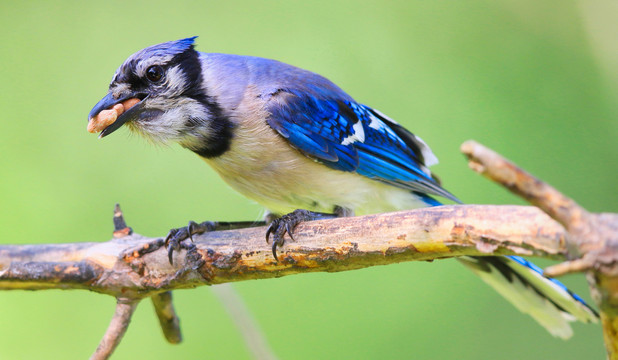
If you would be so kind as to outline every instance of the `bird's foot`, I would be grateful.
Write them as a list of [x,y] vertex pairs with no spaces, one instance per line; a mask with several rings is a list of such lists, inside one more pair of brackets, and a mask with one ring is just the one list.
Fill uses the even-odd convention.
[[266,233],[266,242],[269,243],[271,233],[273,235],[272,250],[273,255],[276,261],[278,261],[276,250],[277,247],[281,247],[284,245],[285,241],[284,237],[286,233],[289,235],[290,239],[294,241],[293,232],[296,226],[302,222],[316,220],[334,218],[340,216],[337,214],[333,214],[314,212],[308,210],[298,209],[290,213],[277,218],[272,219]]
[[[166,237],[164,242],[168,253],[168,257],[170,264],[173,264],[173,252],[182,249],[184,249],[191,253],[195,252],[196,248],[195,244],[193,244],[193,235],[202,234],[206,232],[215,230],[218,225],[214,222],[205,221],[207,222],[197,223],[191,220],[186,227],[171,229]],[[188,239],[191,240],[190,242],[184,241]]]

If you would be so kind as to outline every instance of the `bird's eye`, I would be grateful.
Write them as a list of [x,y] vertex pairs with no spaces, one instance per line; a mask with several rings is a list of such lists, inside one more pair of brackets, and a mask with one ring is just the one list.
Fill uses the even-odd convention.
[[146,76],[148,80],[152,82],[156,82],[160,81],[163,76],[163,70],[161,66],[157,65],[154,65],[149,67],[146,71]]

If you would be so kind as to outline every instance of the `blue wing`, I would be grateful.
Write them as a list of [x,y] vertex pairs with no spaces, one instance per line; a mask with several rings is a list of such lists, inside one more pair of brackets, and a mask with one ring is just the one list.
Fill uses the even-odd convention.
[[396,123],[372,108],[355,102],[346,96],[338,96],[331,91],[326,94],[319,94],[319,89],[315,91],[316,95],[307,92],[287,89],[281,90],[271,95],[278,100],[270,102],[268,124],[301,152],[331,168],[355,173],[424,195],[438,195],[459,202],[457,198],[441,187],[437,180],[433,178],[425,163],[428,157],[435,158],[425,143],[417,137]]

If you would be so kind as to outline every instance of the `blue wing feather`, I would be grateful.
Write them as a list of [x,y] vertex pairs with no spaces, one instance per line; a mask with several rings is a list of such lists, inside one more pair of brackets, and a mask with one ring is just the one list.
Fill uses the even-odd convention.
[[421,194],[439,195],[458,202],[455,197],[440,186],[425,166],[419,143],[413,141],[416,137],[399,126],[381,117],[379,113],[367,106],[353,102],[346,96],[340,96],[332,91],[325,94],[316,89],[315,94],[304,91],[278,89],[277,93],[271,95],[281,97],[276,101],[271,102],[269,109],[271,115],[267,120],[270,126],[289,141],[291,145],[310,157],[333,169],[357,173],[361,175]]

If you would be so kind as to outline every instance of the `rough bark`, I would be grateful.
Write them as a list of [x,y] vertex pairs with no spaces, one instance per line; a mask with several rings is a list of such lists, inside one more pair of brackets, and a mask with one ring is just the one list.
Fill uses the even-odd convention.
[[279,254],[279,262],[275,261],[264,238],[266,227],[212,232],[196,236],[194,249],[175,251],[173,265],[169,263],[162,238],[147,238],[135,233],[100,243],[82,243],[43,245],[0,246],[0,289],[85,289],[124,298],[143,298],[170,290],[253,279],[270,278],[299,273],[321,271],[334,272],[415,260],[431,260],[466,255],[509,254],[532,255],[563,260],[566,254],[565,243],[566,232],[561,226],[536,208],[520,206],[457,205],[347,218],[342,218],[301,223],[295,230],[295,241],[289,240]]

